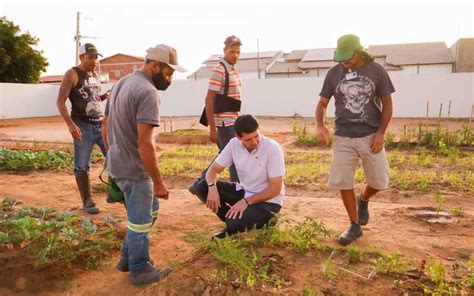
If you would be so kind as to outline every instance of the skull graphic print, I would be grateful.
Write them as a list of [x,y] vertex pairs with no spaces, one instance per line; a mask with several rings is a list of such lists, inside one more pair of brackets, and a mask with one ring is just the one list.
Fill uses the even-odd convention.
[[370,103],[372,97],[375,91],[375,83],[367,77],[363,76],[359,76],[355,79],[347,80],[345,79],[341,80],[336,89],[337,92],[341,91],[345,108],[354,114],[360,115],[355,118],[350,119],[351,121],[358,122],[366,121],[368,116],[365,111],[366,105]]

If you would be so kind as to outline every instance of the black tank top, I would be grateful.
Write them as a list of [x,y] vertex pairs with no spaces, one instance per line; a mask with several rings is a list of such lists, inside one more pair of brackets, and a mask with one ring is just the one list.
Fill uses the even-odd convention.
[[100,123],[103,116],[101,105],[100,93],[100,82],[97,76],[90,76],[85,72],[77,67],[73,67],[78,76],[78,83],[71,91],[69,95],[69,99],[72,105],[71,116],[74,120],[80,120],[91,123]]

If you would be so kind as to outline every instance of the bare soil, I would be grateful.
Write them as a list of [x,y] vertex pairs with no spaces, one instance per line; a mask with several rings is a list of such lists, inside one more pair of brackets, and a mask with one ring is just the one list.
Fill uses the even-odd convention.
[[[171,189],[170,199],[161,202],[158,222],[151,233],[150,252],[156,266],[172,266],[174,270],[169,277],[157,284],[146,287],[134,287],[128,283],[128,274],[117,271],[113,268],[120,257],[118,253],[96,271],[73,268],[62,270],[35,270],[28,263],[28,258],[17,256],[19,250],[0,249],[0,262],[9,263],[0,265],[0,295],[249,295],[276,294],[301,295],[305,285],[310,286],[321,294],[375,294],[390,295],[404,293],[393,287],[393,280],[379,276],[369,283],[362,283],[349,275],[337,283],[331,283],[321,277],[321,259],[310,255],[295,255],[281,249],[270,250],[270,254],[281,264],[281,274],[293,284],[278,291],[241,289],[238,293],[233,285],[227,284],[217,287],[206,286],[206,277],[221,265],[209,255],[183,239],[186,233],[208,230],[210,235],[223,227],[222,223],[196,198],[186,190],[191,180],[169,177],[166,181]],[[373,247],[389,252],[398,252],[418,263],[432,258],[452,265],[461,261],[459,253],[474,254],[474,216],[473,197],[461,193],[451,192],[445,194],[444,208],[463,207],[465,212],[463,219],[448,223],[429,223],[415,213],[419,210],[437,207],[432,193],[407,192],[391,189],[378,194],[370,204],[371,220],[368,226],[364,227],[364,235],[354,243],[361,249]],[[96,192],[95,199],[102,212],[94,216],[87,215],[80,208],[80,199],[72,172],[33,171],[24,173],[0,172],[0,198],[11,197],[20,200],[26,205],[38,207],[53,207],[59,210],[69,210],[97,221],[109,215],[127,221],[123,205],[106,203],[104,192]],[[71,139],[63,122],[58,118],[36,118],[30,119],[0,121],[0,146],[13,148],[54,149],[72,150]],[[347,214],[337,192],[316,191],[311,188],[288,188],[282,212],[285,217],[301,221],[307,216],[322,221],[335,232],[329,243],[336,247],[335,237],[348,226]],[[262,131],[284,145],[291,143],[292,118],[280,118],[264,117],[261,121]],[[193,125],[197,118],[173,118],[173,129],[200,128]],[[407,124],[418,124],[419,120],[409,119],[395,119],[391,127],[395,131]],[[101,170],[101,164],[95,164],[91,171],[93,183],[98,184],[98,176]],[[159,145],[160,150],[171,149],[176,145]],[[416,286],[420,284],[415,281],[410,284]],[[461,122],[450,123],[461,126]]]

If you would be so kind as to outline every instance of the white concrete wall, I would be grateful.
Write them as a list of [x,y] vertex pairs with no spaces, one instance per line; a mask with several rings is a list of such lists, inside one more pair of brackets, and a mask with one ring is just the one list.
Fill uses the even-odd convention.
[[[241,80],[254,79],[258,79],[258,73],[255,71],[248,71],[250,72],[243,71],[239,71],[239,76]],[[261,79],[264,79],[265,77],[265,72],[263,71],[260,72]],[[207,79],[209,79],[208,76]]]
[[267,73],[266,75],[266,79],[281,78],[286,78],[303,77],[307,77],[305,73],[271,73]]
[[290,73],[288,77],[288,73],[282,73],[266,74],[266,78],[268,79],[277,78],[283,78],[304,77],[320,77],[324,78],[329,70],[330,69],[319,69],[319,71],[316,69],[315,69],[304,70],[308,72],[304,73]]
[[[42,117],[59,115],[56,105],[56,101],[60,85],[61,84],[26,84],[0,83],[0,119],[14,118]],[[102,84],[102,92],[107,91],[113,84]],[[67,106],[70,111],[70,104],[68,99],[67,102]]]
[[[440,103],[444,103],[445,111],[450,99],[452,103],[451,117],[469,117],[474,98],[474,73],[465,73],[418,75],[391,73],[390,75],[397,91],[393,96],[395,105],[394,116],[399,117],[424,117],[426,110],[426,100],[430,101],[431,111],[430,116],[437,117]],[[243,103],[242,112],[258,115],[291,116],[297,113],[302,116],[314,117],[314,110],[317,102],[324,77],[303,77],[299,78],[253,79],[242,80],[242,93]],[[17,118],[47,116],[57,115],[56,104],[58,85],[0,84],[0,118]],[[168,116],[201,115],[207,90],[207,80],[192,81],[186,80],[175,80],[167,91],[161,93],[161,115]],[[328,112],[329,117],[334,115],[334,104],[331,100]],[[103,85],[104,91],[111,85]]]
[[305,75],[305,76],[310,77],[320,77],[324,78],[329,70],[329,68],[325,69],[319,69],[319,72],[318,69],[310,69]]

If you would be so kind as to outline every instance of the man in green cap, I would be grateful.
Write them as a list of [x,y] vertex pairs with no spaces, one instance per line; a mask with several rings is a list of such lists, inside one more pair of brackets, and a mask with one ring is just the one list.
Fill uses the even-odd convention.
[[[338,44],[333,58],[338,64],[329,70],[324,82],[316,109],[317,138],[320,143],[328,145],[330,135],[325,123],[325,117],[327,106],[331,97],[335,97],[335,134],[333,144],[333,155],[329,178],[328,188],[340,191],[347,212],[351,223],[350,228],[338,237],[338,241],[343,245],[347,245],[362,235],[362,226],[366,225],[369,219],[368,204],[369,198],[379,191],[387,188],[389,179],[389,168],[384,147],[384,136],[393,112],[393,107],[391,95],[395,90],[389,77],[383,66],[373,61],[373,56],[364,49],[356,35],[344,35],[338,39]],[[354,176],[355,170],[361,159],[366,179],[365,190],[356,197],[354,189]]]

